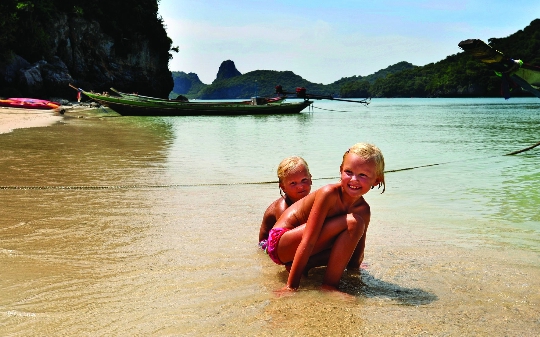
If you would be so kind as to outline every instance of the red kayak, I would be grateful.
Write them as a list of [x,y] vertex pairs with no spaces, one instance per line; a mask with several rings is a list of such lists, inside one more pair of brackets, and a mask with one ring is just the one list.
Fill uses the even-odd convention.
[[0,106],[16,108],[37,109],[55,109],[59,107],[60,103],[45,100],[29,98],[9,98],[4,100],[0,98]]

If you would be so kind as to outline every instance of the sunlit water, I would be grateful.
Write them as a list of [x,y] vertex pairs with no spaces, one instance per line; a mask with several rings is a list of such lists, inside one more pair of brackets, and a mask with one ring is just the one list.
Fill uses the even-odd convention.
[[[83,119],[67,118],[51,127],[18,130],[0,137],[0,335],[13,336],[237,336],[433,335],[438,336],[486,335],[537,336],[540,323],[540,147],[511,157],[505,154],[540,142],[540,100],[531,98],[498,99],[374,99],[369,107],[348,103],[316,101],[314,110],[293,116],[131,118],[97,112]],[[259,225],[266,206],[279,196],[275,173],[278,162],[288,155],[302,155],[309,164],[316,188],[337,180],[342,154],[358,141],[373,142],[381,148],[386,158],[386,193],[374,190],[365,195],[372,209],[366,252],[367,268],[359,274],[345,273],[340,287],[353,297],[352,301],[318,292],[324,268],[311,271],[301,284],[301,291],[290,297],[278,298],[272,292],[285,284],[287,273],[256,248]]]

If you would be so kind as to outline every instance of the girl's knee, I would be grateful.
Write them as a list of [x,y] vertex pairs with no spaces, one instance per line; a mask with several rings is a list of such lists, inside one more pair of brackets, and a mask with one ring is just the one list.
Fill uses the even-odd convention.
[[352,213],[348,213],[350,214],[347,214],[347,229],[349,233],[356,237],[356,236],[360,237],[364,234],[365,228],[365,224],[363,219],[360,215]]

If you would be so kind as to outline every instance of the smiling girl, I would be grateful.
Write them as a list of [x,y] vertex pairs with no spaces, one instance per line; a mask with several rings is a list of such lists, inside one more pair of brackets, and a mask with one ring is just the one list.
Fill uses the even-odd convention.
[[323,290],[336,290],[343,273],[348,264],[354,268],[358,268],[362,258],[365,242],[365,233],[370,220],[370,208],[362,196],[376,186],[384,188],[384,159],[380,149],[371,144],[358,143],[345,152],[340,169],[340,182],[327,185],[308,195],[288,208],[279,219],[269,234],[267,251],[272,260],[278,264],[283,264],[293,261],[286,287],[281,291],[295,291],[299,286],[301,277],[311,255],[330,249],[327,268],[323,280]]

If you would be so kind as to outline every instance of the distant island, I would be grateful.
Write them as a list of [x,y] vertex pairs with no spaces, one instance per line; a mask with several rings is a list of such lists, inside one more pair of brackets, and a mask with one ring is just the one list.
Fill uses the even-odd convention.
[[[309,93],[320,95],[334,95],[347,98],[385,97],[500,97],[501,79],[496,74],[464,52],[460,52],[435,63],[419,66],[403,61],[369,75],[345,77],[327,85],[310,82],[290,71],[257,70],[242,74],[236,68],[233,60],[227,60],[222,63],[213,82],[209,84],[203,84],[195,73],[172,71],[174,85],[170,97],[182,95],[192,99],[245,99],[256,95],[265,96],[273,96],[276,85],[282,85],[285,90],[292,91],[297,87],[305,87]],[[536,66],[540,66],[540,19],[535,19],[527,27],[505,38],[491,38],[488,42],[496,49],[511,57]],[[531,96],[528,92],[517,89],[512,96]],[[476,37],[466,35],[463,40]],[[456,41],[456,47],[460,41]]]

